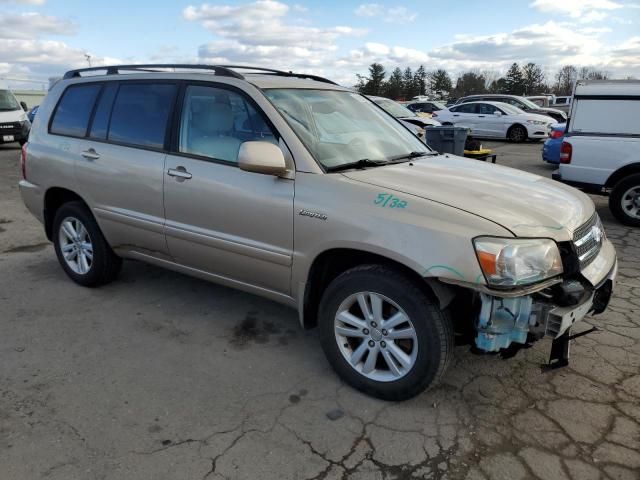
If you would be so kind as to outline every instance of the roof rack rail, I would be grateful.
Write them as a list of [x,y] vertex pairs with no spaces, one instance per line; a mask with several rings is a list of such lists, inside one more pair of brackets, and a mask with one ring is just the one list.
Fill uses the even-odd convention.
[[307,79],[338,85],[337,83],[323,77],[311,74],[288,72],[274,69],[258,67],[238,65],[215,65],[193,64],[132,64],[124,65],[98,66],[71,70],[66,72],[63,77],[64,79],[77,78],[81,78],[83,73],[101,71],[106,71],[106,75],[116,75],[123,71],[158,72],[162,69],[177,69],[206,70],[211,71],[216,75],[242,79],[246,77],[232,70],[249,70],[261,73],[279,76],[292,77]]
[[316,81],[338,85],[337,83],[333,81],[323,77],[311,74],[289,72],[268,68],[238,65],[221,65],[221,67],[229,69],[242,70],[253,70],[259,73],[264,73],[279,76],[293,77],[300,78],[315,80]]
[[82,73],[105,70],[107,75],[115,75],[123,71],[159,72],[157,69],[168,69],[172,68],[200,70],[207,70],[212,71],[216,75],[243,79],[243,76],[222,66],[195,64],[133,64],[129,65],[122,65],[100,66],[71,70],[66,72],[63,77],[65,79],[82,77]]

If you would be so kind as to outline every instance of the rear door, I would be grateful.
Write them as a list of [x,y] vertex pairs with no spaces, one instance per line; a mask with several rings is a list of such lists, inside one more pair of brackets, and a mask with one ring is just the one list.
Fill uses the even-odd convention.
[[76,176],[79,193],[89,202],[100,225],[111,246],[116,249],[131,250],[156,257],[167,257],[167,248],[164,233],[163,180],[166,136],[177,93],[177,85],[171,82],[153,81],[126,81],[122,82],[105,82],[100,92],[88,133],[82,142],[76,167]]
[[450,108],[451,113],[452,111],[453,123],[457,126],[466,127],[472,129],[472,132],[476,133],[477,123],[477,113],[476,115],[477,108],[475,103],[464,103]]
[[257,107],[241,92],[224,85],[208,83],[186,85],[179,101],[181,111],[176,133],[175,152],[167,156],[164,183],[166,222],[166,237],[170,253],[180,264],[218,276],[221,281],[240,287],[244,284],[282,294],[290,294],[290,279],[293,245],[293,218],[294,180],[244,171],[238,167],[237,158],[240,145],[246,141],[262,141],[278,144],[278,136]]

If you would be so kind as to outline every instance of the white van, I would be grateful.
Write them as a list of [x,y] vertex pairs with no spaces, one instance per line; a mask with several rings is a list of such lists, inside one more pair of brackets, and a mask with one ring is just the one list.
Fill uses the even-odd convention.
[[593,193],[610,194],[609,205],[612,212],[622,223],[634,226],[640,226],[640,80],[584,80],[576,83],[567,130],[561,149],[559,169],[553,174],[553,178]]
[[10,90],[4,89],[0,89],[0,144],[14,142],[19,142],[22,146],[27,140],[31,126],[26,113],[26,104],[20,104]]

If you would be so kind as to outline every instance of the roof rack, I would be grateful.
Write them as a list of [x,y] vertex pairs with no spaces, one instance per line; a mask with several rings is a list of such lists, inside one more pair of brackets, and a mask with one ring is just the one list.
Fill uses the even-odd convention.
[[257,73],[272,74],[270,75],[292,77],[315,80],[316,81],[338,85],[337,83],[326,78],[319,76],[311,74],[288,72],[274,69],[258,67],[237,65],[224,65],[221,67],[232,69],[248,70],[252,70]]
[[133,64],[128,65],[98,66],[71,70],[66,72],[63,77],[64,79],[77,78],[81,78],[83,73],[100,71],[106,71],[106,75],[116,75],[123,71],[158,72],[163,71],[157,69],[181,69],[204,70],[211,71],[216,75],[242,79],[246,77],[232,70],[250,70],[259,73],[288,77],[293,77],[307,79],[338,85],[338,84],[326,78],[310,74],[289,72],[267,68],[237,65],[214,65],[192,64]]
[[105,70],[107,75],[114,75],[118,74],[122,71],[158,72],[162,69],[178,68],[182,69],[205,70],[212,71],[216,75],[243,79],[243,76],[224,67],[219,66],[196,64],[133,64],[131,65],[100,66],[71,70],[66,72],[63,77],[65,79],[82,77],[82,73]]

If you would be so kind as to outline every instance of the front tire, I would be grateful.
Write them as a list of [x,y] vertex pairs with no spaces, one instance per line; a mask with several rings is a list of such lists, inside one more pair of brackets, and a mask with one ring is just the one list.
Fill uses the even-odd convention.
[[521,143],[527,140],[528,134],[527,130],[523,126],[519,125],[513,125],[509,130],[507,135],[509,140],[515,143]]
[[53,241],[57,257],[64,271],[74,282],[87,287],[94,287],[106,284],[114,280],[121,269],[122,261],[112,250],[106,241],[94,218],[86,206],[80,202],[70,202],[61,206],[56,213],[53,224]]
[[440,380],[451,357],[453,348],[453,333],[450,321],[412,278],[395,269],[379,265],[364,265],[349,270],[340,275],[329,285],[322,298],[319,313],[319,329],[321,345],[329,362],[341,378],[352,387],[375,397],[387,400],[403,400],[413,397]]
[[609,198],[609,207],[614,216],[623,224],[636,227],[640,226],[640,174],[635,174],[627,177],[617,183],[613,189]]

